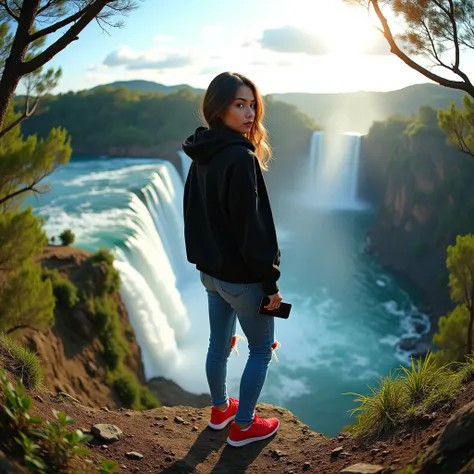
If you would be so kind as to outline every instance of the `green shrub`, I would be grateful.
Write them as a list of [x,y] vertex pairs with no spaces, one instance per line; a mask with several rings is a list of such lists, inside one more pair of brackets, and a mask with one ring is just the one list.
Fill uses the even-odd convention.
[[105,263],[109,265],[112,265],[114,261],[114,258],[112,254],[106,249],[99,249],[90,256],[89,259],[92,263]]
[[[92,461],[90,452],[83,445],[93,437],[84,434],[81,430],[71,430],[67,428],[75,422],[66,413],[53,410],[54,421],[44,420],[39,417],[30,416],[29,411],[33,405],[32,399],[27,394],[24,386],[20,380],[15,388],[9,380],[3,369],[0,373],[0,438],[2,442],[2,447],[10,457],[19,458],[30,471],[42,474],[58,473],[69,473],[72,469],[79,474],[90,472]],[[117,472],[119,465],[113,461],[106,460],[101,457],[98,472],[102,474]]]
[[430,412],[440,408],[445,404],[453,402],[460,391],[462,387],[461,377],[460,377],[459,373],[449,372],[445,372],[441,377],[435,391],[434,389],[422,402],[421,405],[423,412]]
[[43,373],[40,360],[37,355],[16,341],[10,338],[5,333],[0,333],[0,358],[3,366],[8,368],[9,372],[16,378],[20,379],[27,388],[34,389],[41,388],[43,381]]
[[119,366],[125,356],[128,352],[127,344],[123,336],[118,313],[117,314],[116,303],[109,297],[103,297],[101,298],[95,298],[94,303],[95,316],[100,329],[99,338],[103,348],[103,355],[109,368],[113,371]]
[[43,269],[43,279],[47,278],[51,280],[53,287],[53,294],[57,302],[62,305],[66,307],[71,308],[75,306],[79,301],[79,299],[76,286],[68,279],[60,274],[56,269],[52,270],[47,269]]
[[438,332],[433,335],[433,344],[440,348],[436,358],[445,363],[454,362],[463,362],[466,351],[467,330],[469,319],[469,311],[465,305],[458,305],[456,308],[445,316],[440,317],[438,323]]
[[66,246],[71,245],[73,244],[75,240],[75,236],[71,229],[65,229],[59,236],[60,239],[62,243],[62,245]]
[[147,386],[141,386],[140,388],[140,392],[139,396],[140,404],[142,409],[149,409],[156,408],[160,406],[160,404],[156,398]]
[[[39,471],[43,470],[47,472],[63,472],[70,466],[70,460],[76,457],[91,454],[88,450],[82,447],[86,442],[90,441],[93,437],[85,434],[80,430],[69,431],[68,426],[76,423],[65,413],[53,410],[54,421],[47,420],[38,427],[33,429],[30,433],[41,440],[41,444],[29,443],[25,443],[27,436],[23,434],[20,444],[25,448],[25,460],[28,461],[28,467],[32,468],[37,467]],[[30,449],[34,446],[38,446],[32,449]]]
[[120,289],[121,284],[120,275],[113,265],[114,259],[113,255],[109,251],[105,249],[100,249],[93,254],[89,259],[90,264],[94,267],[101,266],[104,270],[105,277],[103,285],[103,290],[105,293],[112,294],[118,292]]
[[121,368],[115,375],[113,384],[114,388],[124,407],[139,410],[149,409],[159,407],[159,403],[150,391],[148,387],[140,385],[140,384],[135,375],[126,368]]
[[460,378],[461,383],[468,383],[474,380],[474,353],[471,355],[466,357],[466,362],[462,364],[461,365],[459,372]]
[[122,372],[118,374],[114,381],[113,385],[116,392],[121,401],[126,408],[135,408],[137,403],[140,389],[137,381],[135,377],[130,372]]

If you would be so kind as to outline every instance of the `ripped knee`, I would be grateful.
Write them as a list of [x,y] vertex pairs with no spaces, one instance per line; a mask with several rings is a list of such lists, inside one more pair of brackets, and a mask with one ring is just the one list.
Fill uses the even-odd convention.
[[[246,339],[242,336],[241,336],[237,334],[233,336],[232,335],[229,351],[229,356],[232,351],[236,351],[235,352],[237,356],[239,355],[239,351],[237,345],[238,341],[240,340],[244,340]],[[270,346],[271,352],[271,356],[275,361],[277,363],[279,362],[278,357],[275,351],[281,348],[281,344],[278,340],[274,340],[274,341]]]
[[278,357],[275,351],[281,347],[281,345],[279,341],[275,340],[271,345],[272,353],[271,352],[272,357],[275,361],[277,363],[279,362]]

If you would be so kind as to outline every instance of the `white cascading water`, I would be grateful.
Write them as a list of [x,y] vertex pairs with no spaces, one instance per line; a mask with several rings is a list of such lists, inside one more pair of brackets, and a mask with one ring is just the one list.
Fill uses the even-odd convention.
[[314,205],[320,208],[329,210],[340,209],[352,209],[360,207],[358,200],[358,181],[361,134],[347,133],[332,135],[326,140],[322,131],[315,131],[311,138],[309,154],[309,194]]
[[310,142],[309,157],[309,171],[308,175],[310,182],[309,184],[310,188],[314,186],[316,181],[316,173],[318,162],[318,158],[323,155],[323,143],[324,133],[321,131],[314,131],[311,136]]
[[149,184],[142,190],[143,201],[135,194],[131,194],[129,206],[129,236],[126,240],[123,247],[114,249],[116,267],[120,273],[122,281],[121,293],[140,347],[147,379],[157,376],[171,376],[173,368],[180,364],[179,344],[185,339],[190,326],[188,315],[177,287],[178,278],[184,281],[191,272],[191,267],[186,260],[184,246],[182,204],[183,183],[178,173],[172,164],[163,162]]

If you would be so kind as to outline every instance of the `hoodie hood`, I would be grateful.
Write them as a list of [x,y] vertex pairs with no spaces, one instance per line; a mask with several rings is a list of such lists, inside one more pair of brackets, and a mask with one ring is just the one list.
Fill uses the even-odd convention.
[[207,164],[215,154],[230,146],[237,145],[243,146],[255,152],[255,148],[249,140],[241,134],[223,126],[220,127],[211,129],[204,127],[198,127],[193,135],[189,136],[182,145],[183,151],[195,162],[199,164]]

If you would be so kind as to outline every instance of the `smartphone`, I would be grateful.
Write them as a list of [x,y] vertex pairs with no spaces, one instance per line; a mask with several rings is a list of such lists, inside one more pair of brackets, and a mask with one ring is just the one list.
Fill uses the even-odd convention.
[[279,309],[271,310],[265,309],[265,306],[269,304],[270,300],[268,296],[262,298],[259,309],[259,314],[277,317],[285,319],[288,319],[289,317],[292,306],[290,303],[282,302],[281,301]]

